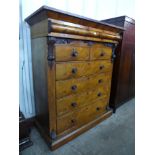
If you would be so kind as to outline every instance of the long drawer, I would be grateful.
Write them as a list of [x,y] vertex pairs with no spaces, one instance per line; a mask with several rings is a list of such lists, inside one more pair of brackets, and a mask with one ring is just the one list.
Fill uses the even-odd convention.
[[56,103],[57,107],[57,116],[60,116],[68,112],[70,112],[74,110],[76,110],[81,107],[89,104],[93,101],[97,99],[106,99],[104,100],[108,103],[110,88],[108,85],[103,85],[105,86],[100,86],[95,89],[75,95],[71,95],[63,98],[57,99]]
[[90,76],[88,77],[84,77],[76,79],[72,79],[66,80],[56,81],[56,98],[58,99],[63,97],[66,96],[73,94],[77,94],[82,92],[89,91],[89,90],[94,88],[100,85],[101,86],[106,86],[106,85],[110,87],[111,79],[111,72],[105,72],[107,73],[102,73],[95,75]]
[[56,66],[56,80],[63,80],[73,78],[77,78],[79,77],[91,75],[96,73],[107,72],[112,70],[112,64],[110,60],[100,60],[96,61],[82,62],[69,62],[57,63]]
[[68,129],[74,128],[74,129],[79,127],[89,122],[105,112],[106,111],[106,107],[107,103],[106,100],[102,99],[98,100],[97,100],[93,103],[78,110],[68,114],[62,117],[58,117],[57,120],[57,134],[59,134],[63,132]]

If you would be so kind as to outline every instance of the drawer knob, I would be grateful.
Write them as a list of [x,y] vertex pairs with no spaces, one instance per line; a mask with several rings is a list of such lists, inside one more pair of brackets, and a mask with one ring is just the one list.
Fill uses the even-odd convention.
[[102,53],[100,53],[100,56],[103,57],[105,55],[102,51]]
[[103,65],[98,68],[101,70],[105,67]]
[[98,107],[95,109],[98,111],[101,109]]
[[74,91],[77,90],[77,86],[75,85],[74,85],[70,88]]
[[100,91],[97,95],[98,97],[102,96],[102,93]]
[[77,57],[78,55],[78,53],[74,48],[71,55],[73,57]]
[[76,120],[74,119],[72,119],[71,122],[74,126],[76,122]]
[[104,80],[100,79],[99,78],[98,83],[102,83],[103,81]]
[[78,103],[75,102],[71,103],[72,108],[73,107],[76,107],[78,105],[76,104]]
[[73,68],[72,71],[73,74],[76,74],[78,70],[76,69],[78,68]]

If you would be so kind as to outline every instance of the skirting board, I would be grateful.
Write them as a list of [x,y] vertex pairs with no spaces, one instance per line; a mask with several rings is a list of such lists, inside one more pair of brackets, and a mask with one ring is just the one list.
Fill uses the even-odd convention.
[[51,150],[54,150],[65,144],[78,136],[86,131],[100,123],[100,122],[104,120],[112,115],[112,110],[109,110],[109,111],[102,115],[96,119],[92,121],[77,129],[72,132],[57,139],[53,141],[48,135],[42,128],[36,120],[35,122],[36,126],[42,136],[47,143]]

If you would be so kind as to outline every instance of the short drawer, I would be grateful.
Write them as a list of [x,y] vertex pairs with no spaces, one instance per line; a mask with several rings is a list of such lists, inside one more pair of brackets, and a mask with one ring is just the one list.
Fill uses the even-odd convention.
[[99,73],[101,74],[94,75],[87,77],[80,78],[76,79],[72,79],[66,80],[56,81],[56,95],[57,99],[60,98],[73,94],[77,94],[88,91],[92,89],[93,89],[98,86],[102,86],[107,85],[109,90],[111,80],[111,72],[107,73]]
[[111,59],[112,53],[112,49],[113,48],[102,45],[93,45],[90,49],[90,58],[91,60],[104,59]]
[[55,55],[56,61],[66,61],[87,60],[89,59],[89,50],[90,48],[86,45],[81,44],[81,45],[70,44],[64,45],[66,44],[56,44],[55,47]]
[[69,129],[71,130],[73,128],[75,129],[93,120],[106,111],[107,102],[105,100],[101,99],[99,100],[97,100],[91,104],[82,108],[81,108],[78,110],[68,114],[61,117],[57,118],[57,134],[63,133],[65,131]]
[[105,60],[107,61],[103,60],[97,60],[99,61],[82,62],[74,62],[58,63],[56,65],[56,80],[63,80],[72,78],[76,78],[90,75],[97,73],[106,72],[108,72],[112,70],[112,65],[111,61]]
[[71,95],[63,98],[57,99],[56,103],[57,107],[57,115],[60,116],[67,113],[68,112],[72,112],[70,111],[77,110],[79,108],[89,104],[93,101],[97,99],[101,99],[101,98],[105,99],[105,102],[106,100],[108,104],[109,95],[110,91],[109,92],[109,87],[106,85],[103,86],[100,86],[95,89],[85,92],[75,95]]

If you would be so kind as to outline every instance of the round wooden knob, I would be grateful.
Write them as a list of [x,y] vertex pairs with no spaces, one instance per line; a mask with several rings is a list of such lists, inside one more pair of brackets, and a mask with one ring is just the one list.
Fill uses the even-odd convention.
[[74,85],[70,88],[74,91],[77,90],[77,86],[75,85]]
[[71,123],[74,125],[76,122],[76,120],[75,119],[71,119]]
[[78,68],[73,68],[72,71],[73,74],[76,74],[78,70],[76,69]]
[[74,48],[71,55],[73,57],[77,57],[78,55],[78,53]]
[[71,105],[72,107],[76,107],[77,105],[77,103],[76,102],[72,102]]
[[101,109],[98,107],[95,109],[98,111]]
[[103,65],[98,68],[101,70],[105,67]]
[[100,91],[97,95],[98,97],[102,96],[102,93]]
[[103,57],[104,55],[103,51],[102,53],[101,51],[100,56]]
[[104,80],[100,79],[99,78],[98,83],[102,83],[103,81]]

